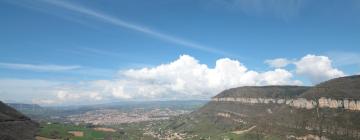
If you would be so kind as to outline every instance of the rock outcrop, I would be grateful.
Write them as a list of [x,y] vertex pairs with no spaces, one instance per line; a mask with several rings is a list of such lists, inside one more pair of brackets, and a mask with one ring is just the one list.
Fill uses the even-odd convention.
[[317,108],[315,107],[322,108],[327,108],[338,109],[338,108],[347,110],[356,111],[360,111],[360,100],[348,99],[333,99],[324,97],[314,100],[302,98],[287,99],[267,98],[236,98],[230,97],[218,98],[214,97],[213,99],[212,97],[212,101],[217,102],[234,102],[250,104],[282,104],[297,108],[312,109]]

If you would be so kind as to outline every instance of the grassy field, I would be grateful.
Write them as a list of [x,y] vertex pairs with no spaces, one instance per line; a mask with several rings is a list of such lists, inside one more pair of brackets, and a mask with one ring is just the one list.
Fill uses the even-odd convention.
[[[85,127],[85,125],[60,124],[59,124],[41,124],[41,129],[38,135],[42,137],[50,138],[54,139],[83,140],[104,140],[108,139],[115,140],[156,140],[149,136],[143,135],[144,131],[143,130],[145,123],[124,124],[119,126],[112,126],[112,128],[118,128],[116,132],[109,132],[95,131],[94,129]],[[254,133],[235,134],[230,132],[224,132],[217,129],[209,125],[205,125],[208,123],[201,122],[199,123],[203,124],[201,127],[197,126],[194,132],[197,136],[193,138],[189,138],[194,140],[209,139],[234,140],[278,140],[281,138],[271,136],[267,136],[261,135]],[[73,135],[68,132],[73,131],[83,132],[83,136],[79,137]],[[161,122],[157,127],[158,128],[166,129],[165,122],[162,126]]]
[[[109,132],[97,131],[91,128],[89,128],[84,125],[62,124],[57,123],[51,124],[42,123],[40,133],[39,131],[38,136],[55,139],[82,140],[104,140],[108,139],[115,140],[141,140],[139,139],[146,140],[154,140],[153,138],[148,136],[144,136],[143,134],[142,127],[143,129],[143,124],[139,123],[140,124],[126,124],[118,126],[112,126],[112,128],[117,128],[115,132]],[[81,132],[82,132],[84,136],[79,136],[77,137],[72,134],[68,133],[72,131]]]
[[[112,133],[108,132],[104,132],[96,131],[90,128],[86,128],[85,126],[81,126],[66,124],[41,124],[41,129],[38,135],[42,137],[57,139],[62,139],[81,140],[85,140],[100,139],[104,139]],[[76,131],[83,132],[83,136],[79,137],[76,137],[69,133],[69,131]]]

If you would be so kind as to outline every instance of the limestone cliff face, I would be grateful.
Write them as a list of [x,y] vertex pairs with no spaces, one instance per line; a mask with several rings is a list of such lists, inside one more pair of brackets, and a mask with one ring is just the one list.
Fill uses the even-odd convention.
[[360,100],[340,99],[334,99],[322,97],[320,99],[316,100],[311,100],[303,98],[286,99],[266,98],[236,98],[230,97],[218,98],[214,97],[213,99],[212,97],[212,101],[217,102],[235,102],[249,104],[271,104],[269,103],[276,104],[282,104],[297,108],[312,109],[317,108],[315,107],[324,108],[331,108],[333,109],[342,108],[346,110],[360,111]]
[[343,108],[347,110],[354,110],[359,111],[360,109],[360,100],[350,99],[343,99],[343,100],[327,98],[323,97],[318,100],[319,104],[319,107],[338,108]]
[[360,75],[355,76],[343,77],[330,80],[319,84],[313,87],[291,86],[251,86],[235,88],[224,91],[212,98],[213,101],[220,102],[234,102],[250,104],[267,104],[271,103],[278,104],[284,104],[292,107],[299,108],[309,109],[320,108],[327,108],[336,109],[341,108],[346,110],[355,111],[360,111]]
[[298,140],[329,140],[329,139],[323,136],[320,136],[308,134],[309,135],[297,137],[293,136],[290,136],[287,138],[291,139],[292,138]]

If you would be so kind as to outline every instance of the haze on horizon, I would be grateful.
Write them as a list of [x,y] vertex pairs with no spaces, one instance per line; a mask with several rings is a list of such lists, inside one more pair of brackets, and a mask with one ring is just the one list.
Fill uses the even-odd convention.
[[208,99],[225,89],[242,86],[281,85],[313,85],[329,79],[349,75],[360,74],[360,15],[360,1],[354,0],[345,1],[331,0],[289,0],[285,2],[257,0],[232,0],[228,1],[210,0],[187,0],[177,1],[173,0],[141,1],[125,0],[95,1],[43,0],[25,1],[0,0],[0,39],[0,101],[34,103],[44,105],[64,105],[105,103],[117,101],[150,100],[181,100]]

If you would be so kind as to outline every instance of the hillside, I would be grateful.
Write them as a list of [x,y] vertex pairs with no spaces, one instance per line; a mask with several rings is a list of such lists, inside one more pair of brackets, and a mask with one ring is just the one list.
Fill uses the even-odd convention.
[[215,96],[214,98],[229,97],[238,97],[257,98],[291,98],[299,96],[301,94],[310,88],[311,87],[299,86],[244,86],[246,87],[241,87],[229,89],[222,92]]
[[322,83],[313,87],[289,86],[278,86],[240,87],[226,90],[213,97],[212,101],[193,113],[189,116],[175,119],[167,127],[179,132],[197,136],[201,138],[211,137],[215,139],[223,139],[224,137],[232,139],[291,139],[295,139],[304,140],[308,139],[321,140],[356,140],[360,139],[360,119],[357,117],[360,116],[360,76],[351,76],[333,79]]
[[342,77],[333,79],[319,84],[307,91],[300,96],[306,98],[310,99],[324,97],[339,99],[347,98],[354,99],[360,99],[360,75],[353,75],[355,76]]
[[34,122],[14,109],[8,106],[0,101],[0,139],[3,140],[29,140],[34,139],[34,137],[38,129],[38,124]]

